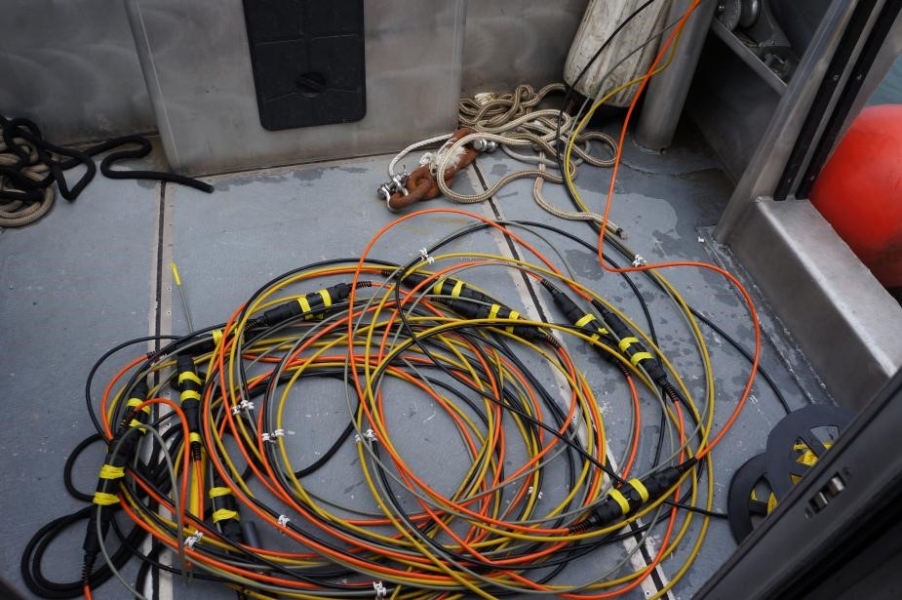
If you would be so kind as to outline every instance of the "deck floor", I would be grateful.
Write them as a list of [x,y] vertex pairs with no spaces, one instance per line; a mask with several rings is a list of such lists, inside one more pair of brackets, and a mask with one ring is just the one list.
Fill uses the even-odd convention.
[[[187,333],[184,315],[172,285],[169,262],[177,262],[196,327],[219,323],[259,286],[281,272],[322,259],[358,256],[377,229],[395,218],[374,196],[390,157],[383,156],[207,177],[217,190],[209,195],[178,186],[97,178],[75,204],[60,201],[48,217],[29,228],[0,231],[0,396],[3,400],[2,468],[0,576],[24,593],[18,562],[27,539],[45,522],[84,506],[65,494],[62,479],[64,461],[78,442],[93,432],[84,406],[84,381],[94,361],[106,350],[125,339],[156,333]],[[679,145],[664,155],[645,154],[630,143],[621,173],[611,217],[629,232],[629,243],[648,260],[721,260],[726,254],[705,238],[730,196],[730,183],[695,134],[688,130]],[[763,450],[767,434],[785,413],[770,390],[759,381],[739,421],[714,455],[716,488],[715,509],[724,512],[730,475],[744,461]],[[752,346],[752,329],[739,296],[718,276],[693,269],[674,269],[666,274],[691,304],[748,347]],[[782,389],[792,407],[829,400],[762,305],[766,338],[762,363]],[[698,390],[701,372],[686,326],[664,297],[641,278],[635,279],[653,307],[660,343]],[[409,220],[373,250],[377,257],[404,263],[434,241],[469,222],[460,216],[440,215]],[[537,208],[531,197],[532,181],[522,180],[510,185],[489,202],[464,208],[488,217],[554,224],[591,241],[587,225],[562,221]],[[593,253],[557,236],[554,245],[579,278],[642,324],[640,307],[620,278],[600,271]],[[750,364],[721,339],[705,329],[714,361],[717,423],[721,425],[740,395]],[[713,521],[698,561],[672,591],[675,598],[689,599],[735,548],[726,522]],[[574,349],[600,398],[611,398],[610,406],[601,403],[615,454],[630,417],[618,409],[621,386],[583,349]],[[500,152],[481,157],[455,184],[462,190],[481,187],[520,166]],[[530,316],[548,314],[548,307],[535,306],[523,277],[473,273],[476,284],[500,288]],[[77,579],[80,567],[81,526],[48,553],[48,562],[60,579]],[[598,209],[610,172],[583,168],[576,183],[586,199]],[[455,249],[510,255],[510,247],[502,237],[481,232],[455,244]],[[174,598],[234,597],[233,592],[196,582],[187,590],[176,580]],[[91,489],[101,456],[99,448],[75,468],[82,489]],[[113,581],[95,592],[95,598],[123,598],[126,592]],[[557,205],[567,208],[562,189],[546,184],[546,195]],[[414,409],[397,421],[409,421],[412,432],[423,423],[423,414]],[[322,485],[340,495],[347,485],[323,480]],[[446,200],[435,200],[421,208],[451,207]],[[661,577],[673,574],[665,561]],[[630,597],[645,597],[640,587]]]

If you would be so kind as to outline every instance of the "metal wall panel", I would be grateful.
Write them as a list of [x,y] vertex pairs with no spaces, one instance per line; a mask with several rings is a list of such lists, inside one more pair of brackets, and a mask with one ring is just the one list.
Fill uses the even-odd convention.
[[751,276],[820,376],[837,404],[858,411],[902,366],[902,309],[838,236],[831,226],[807,200],[777,202],[766,200],[753,202],[730,241],[731,250]]
[[467,7],[466,40],[463,57],[463,96],[486,91],[507,91],[523,81],[538,86],[563,80],[564,63],[589,0],[563,0],[552,2],[545,0],[495,0],[489,1],[471,1]]
[[155,130],[154,119],[122,0],[4,0],[0,28],[0,113],[10,116],[23,116],[37,121],[49,139],[61,143],[103,139],[131,133]]
[[265,131],[259,122],[241,0],[127,0],[127,8],[167,156],[173,169],[194,174],[216,172],[393,151],[415,140],[452,130],[456,124],[466,0],[440,1],[367,0],[365,10],[367,92],[367,116],[359,122],[274,132]]

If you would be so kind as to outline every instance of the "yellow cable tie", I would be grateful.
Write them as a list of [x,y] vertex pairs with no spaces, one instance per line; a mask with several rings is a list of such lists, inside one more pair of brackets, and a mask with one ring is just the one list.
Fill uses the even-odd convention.
[[217,347],[221,344],[223,337],[223,331],[220,329],[216,329],[211,332],[214,343]]
[[180,401],[183,402],[190,400],[200,400],[202,395],[198,392],[193,390],[186,390],[180,393]]
[[575,322],[575,327],[583,327],[592,321],[596,320],[596,315],[588,313]]
[[227,487],[212,487],[209,492],[209,496],[211,499],[228,495],[231,495],[232,493],[231,489]]
[[223,520],[228,519],[240,520],[239,514],[236,510],[223,509],[219,509],[214,511],[212,515],[212,519],[213,523],[217,523]]
[[638,338],[630,336],[624,338],[620,340],[619,345],[620,351],[625,352],[632,344],[639,343]]
[[190,371],[185,371],[180,373],[178,379],[178,383],[181,384],[187,381],[193,382],[198,385],[203,385],[202,381],[197,375]]
[[115,480],[124,477],[125,473],[125,468],[122,466],[116,466],[104,463],[101,467],[99,475],[99,478],[109,480]]
[[95,492],[93,498],[93,503],[102,506],[107,506],[114,505],[119,503],[119,498],[116,494],[112,494],[103,492]]
[[[127,408],[136,408],[144,404],[145,400],[138,398],[130,398],[126,403]],[[152,413],[150,405],[146,405],[142,406],[140,410],[148,414]]]
[[638,492],[643,503],[648,502],[650,495],[647,489],[641,481],[641,480],[635,478],[627,482]]
[[460,294],[463,288],[464,284],[463,280],[458,280],[452,289],[451,294],[452,297],[459,297]]
[[[520,317],[519,313],[511,309],[510,313],[507,318],[512,319],[516,319]],[[510,333],[514,333],[514,326],[509,326],[504,329]]]
[[493,304],[490,309],[489,312],[489,318],[491,319],[495,319],[497,318],[498,314],[502,307],[498,304]]
[[333,302],[330,292],[326,288],[318,292],[323,301],[324,307],[327,308],[331,307]]
[[616,488],[611,490],[608,494],[609,498],[613,499],[620,507],[624,516],[630,513],[630,506],[628,501],[624,495]]
[[189,435],[189,440],[190,442],[194,442],[201,443],[202,439],[200,434],[196,432],[190,432]]
[[303,295],[298,297],[297,301],[301,308],[303,313],[308,313],[312,312],[312,309],[306,296],[307,295]]
[[652,359],[654,358],[652,354],[643,350],[642,352],[638,352],[633,355],[630,359],[631,363],[636,367],[640,361],[648,359]]

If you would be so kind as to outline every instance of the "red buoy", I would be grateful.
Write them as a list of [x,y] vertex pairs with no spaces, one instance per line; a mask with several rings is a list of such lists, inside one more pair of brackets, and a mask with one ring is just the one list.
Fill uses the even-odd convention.
[[855,120],[818,177],[810,194],[811,201],[854,252],[884,286],[890,288],[902,286],[902,105],[880,105],[865,108]]

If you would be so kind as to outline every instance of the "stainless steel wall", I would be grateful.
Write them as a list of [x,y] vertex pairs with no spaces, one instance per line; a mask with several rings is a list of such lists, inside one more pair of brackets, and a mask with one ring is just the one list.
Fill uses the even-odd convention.
[[[561,79],[564,61],[588,0],[510,0],[441,2],[437,0],[367,0],[367,64],[371,117],[358,127],[342,125],[322,129],[320,134],[301,131],[270,134],[259,129],[240,0],[128,0],[141,9],[138,40],[147,61],[157,61],[148,74],[152,87],[146,85],[125,6],[126,0],[3,0],[4,16],[0,21],[0,113],[36,119],[51,139],[64,143],[102,139],[128,133],[160,130],[173,166],[195,172],[290,162],[357,152],[389,151],[426,133],[443,131],[453,125],[454,106],[459,96],[487,90],[503,91],[525,81],[537,86]],[[147,90],[154,89],[155,111]]]
[[0,21],[0,113],[9,116],[23,116],[36,120],[50,140],[64,143],[102,139],[130,133],[152,131],[156,127],[122,0],[3,0]]
[[539,86],[550,82],[563,80],[563,67],[571,44],[589,0],[495,0],[487,1],[471,0],[468,4],[464,53],[462,93],[468,95],[484,91],[506,91],[523,82]]
[[241,0],[128,0],[127,7],[167,157],[173,168],[186,173],[200,174],[395,151],[415,140],[453,130],[456,125],[466,0],[445,1],[367,0],[365,12],[367,115],[359,122],[272,132],[263,129],[259,120]]

